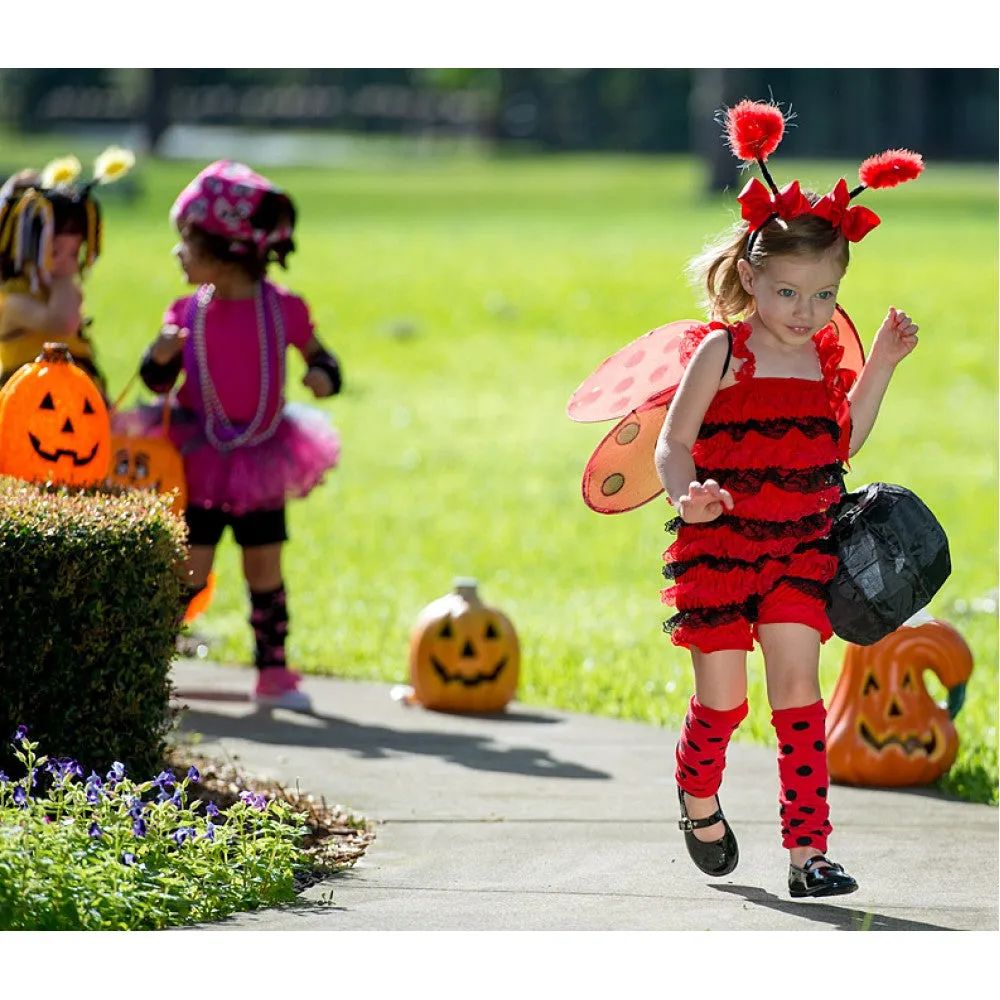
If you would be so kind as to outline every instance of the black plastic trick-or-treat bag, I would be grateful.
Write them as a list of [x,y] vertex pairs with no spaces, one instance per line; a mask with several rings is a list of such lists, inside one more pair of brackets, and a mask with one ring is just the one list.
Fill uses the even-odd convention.
[[834,632],[843,639],[858,645],[871,645],[897,628],[932,599],[952,571],[947,535],[929,508],[912,491],[898,485],[875,481],[845,494],[835,513],[831,536],[840,564],[829,589],[828,612]]

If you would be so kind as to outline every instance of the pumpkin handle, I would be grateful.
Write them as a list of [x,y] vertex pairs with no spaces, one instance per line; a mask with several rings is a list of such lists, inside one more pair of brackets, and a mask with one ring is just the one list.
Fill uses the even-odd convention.
[[965,701],[966,689],[966,683],[962,682],[948,690],[947,706],[949,717],[953,720],[956,718]]
[[[132,388],[136,380],[139,376],[139,372],[134,372],[117,398],[111,405],[109,409],[109,416],[113,416],[118,410]],[[173,391],[165,396],[162,420],[162,429],[164,437],[168,437],[171,415],[171,400],[173,396]]]
[[162,431],[165,439],[169,439],[169,429],[171,417],[171,401],[173,397],[173,391],[166,393],[164,399],[164,403],[162,421]]
[[122,403],[130,391],[135,382],[139,373],[135,372],[129,379],[121,393],[109,408],[109,415],[114,415],[119,409]]

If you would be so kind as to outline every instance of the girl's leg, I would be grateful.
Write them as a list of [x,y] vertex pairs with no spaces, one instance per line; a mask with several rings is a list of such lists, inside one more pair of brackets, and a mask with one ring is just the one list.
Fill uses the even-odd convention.
[[188,532],[188,543],[187,558],[184,570],[181,616],[184,614],[190,602],[207,584],[208,578],[213,566],[216,549],[226,525],[226,516],[219,511],[188,506],[184,514]]
[[820,633],[810,626],[791,622],[759,624],[758,633],[765,661],[767,690],[778,744],[779,806],[783,846],[789,849],[791,863],[800,868],[809,858],[825,853],[828,835],[831,831],[827,796],[829,783],[825,731],[826,711],[822,701],[819,680]]
[[284,542],[271,542],[264,544],[256,544],[243,547],[243,565],[252,607],[250,621],[255,636],[258,677],[253,698],[257,703],[303,711],[311,710],[311,702],[307,694],[298,689],[301,675],[287,668],[285,648],[289,622],[281,566],[281,555]]
[[186,574],[186,585],[190,589],[192,597],[207,585],[209,575],[213,567],[216,545],[189,545],[185,570]]
[[[691,650],[695,679],[695,693],[690,702],[676,751],[676,781],[684,791],[685,805],[689,818],[695,820],[710,816],[719,808],[717,797],[725,766],[726,751],[732,734],[747,715],[746,653],[742,648],[705,653],[692,645]],[[705,842],[717,842],[724,834],[724,825],[720,822],[691,832],[698,839]]]
[[205,647],[202,641],[192,634],[184,620],[187,611],[192,601],[206,586],[213,565],[216,545],[189,545],[181,589],[180,604],[177,613],[177,633],[175,641],[175,647],[178,653],[185,656],[204,655]]
[[289,620],[282,574],[281,561],[283,542],[243,548],[243,565],[245,577],[250,594],[251,608],[250,622],[253,629],[256,647],[255,663],[259,670],[273,667],[286,668],[285,647]]

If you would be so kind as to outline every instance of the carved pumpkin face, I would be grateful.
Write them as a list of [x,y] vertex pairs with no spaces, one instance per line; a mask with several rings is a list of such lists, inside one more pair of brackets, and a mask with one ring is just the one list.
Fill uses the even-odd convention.
[[517,688],[520,662],[519,644],[512,624],[502,613],[483,604],[476,593],[474,580],[458,580],[453,592],[431,603],[421,612],[411,634],[410,651],[410,677],[415,699],[426,708],[460,712],[493,712],[502,710],[514,696]]
[[114,435],[111,440],[111,460],[107,480],[129,488],[144,489],[159,493],[175,490],[171,511],[177,516],[182,516],[187,502],[186,484],[182,456],[168,439],[161,437],[133,437]]
[[[827,745],[831,779],[845,784],[889,787],[928,784],[943,776],[955,761],[959,740],[952,720],[961,706],[973,663],[971,651],[956,629],[944,622],[933,619],[918,625],[903,626],[869,647],[848,643],[843,668],[830,701],[827,717]],[[931,669],[949,691],[948,708],[937,705],[924,687],[923,673]]]
[[95,485],[104,480],[110,453],[110,418],[102,396],[89,376],[73,362],[65,344],[46,344],[37,360],[19,369],[0,393],[0,471],[19,479],[79,486]]

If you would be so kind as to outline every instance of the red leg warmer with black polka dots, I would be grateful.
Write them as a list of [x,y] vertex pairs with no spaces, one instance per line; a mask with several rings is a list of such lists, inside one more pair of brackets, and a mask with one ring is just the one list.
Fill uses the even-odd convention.
[[692,695],[676,751],[676,782],[685,792],[696,798],[706,798],[716,794],[721,784],[726,761],[726,752],[731,736],[748,714],[748,701],[732,709],[723,711],[713,709],[699,703],[696,697]]
[[821,699],[811,705],[773,711],[771,719],[778,741],[779,809],[782,843],[785,848],[814,847],[819,854],[826,851],[828,834],[833,830],[829,818],[828,790],[829,782],[825,729],[826,711]]

